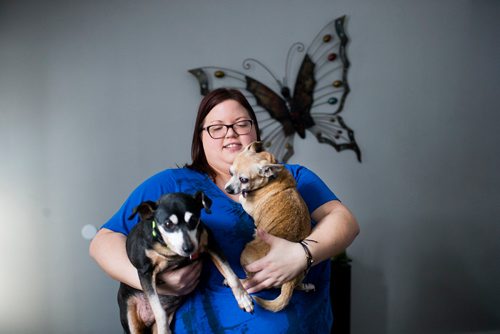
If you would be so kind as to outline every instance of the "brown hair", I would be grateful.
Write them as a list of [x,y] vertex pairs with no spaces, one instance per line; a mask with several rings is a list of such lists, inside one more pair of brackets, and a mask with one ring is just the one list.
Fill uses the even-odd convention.
[[192,164],[186,164],[185,167],[205,173],[215,181],[216,172],[208,163],[203,147],[202,140],[200,134],[202,130],[203,121],[210,111],[217,105],[227,100],[235,100],[245,108],[253,122],[255,130],[257,134],[257,140],[260,140],[260,132],[255,113],[253,109],[243,94],[238,89],[219,88],[212,91],[205,96],[200,103],[195,123],[192,140],[191,152]]

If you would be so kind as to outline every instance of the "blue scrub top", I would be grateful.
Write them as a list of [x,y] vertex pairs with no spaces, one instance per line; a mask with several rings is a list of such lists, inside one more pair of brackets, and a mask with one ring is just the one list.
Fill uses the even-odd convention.
[[[260,334],[271,333],[329,333],[333,321],[329,295],[330,275],[330,261],[325,261],[313,267],[304,281],[315,284],[316,291],[312,292],[295,291],[290,304],[282,311],[275,313],[267,311],[256,304],[254,314],[249,314],[240,310],[230,289],[222,284],[224,279],[211,261],[205,261],[200,283],[194,292],[187,296],[186,300],[176,313],[174,321],[174,333],[256,333]],[[132,220],[127,220],[135,207],[145,200],[157,201],[161,195],[174,192],[182,192],[193,194],[202,190],[212,201],[211,214],[202,211],[201,219],[211,231],[219,247],[225,255],[236,274],[242,279],[246,276],[240,264],[240,255],[245,245],[253,239],[254,225],[252,218],[244,211],[241,205],[230,198],[212,182],[207,175],[187,168],[165,170],[151,177],[136,188],[118,211],[102,227],[127,235],[138,220],[138,216]],[[338,199],[320,178],[307,168],[297,165],[285,165],[296,180],[298,189],[311,212],[326,202]],[[256,294],[266,299],[274,299],[279,293],[280,289],[271,289]]]

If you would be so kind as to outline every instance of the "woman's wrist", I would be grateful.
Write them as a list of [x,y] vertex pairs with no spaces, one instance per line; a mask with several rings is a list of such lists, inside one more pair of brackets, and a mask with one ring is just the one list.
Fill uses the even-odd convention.
[[311,243],[317,243],[317,241],[310,239],[304,239],[299,242],[299,243],[302,247],[304,251],[306,260],[306,267],[304,271],[306,275],[310,269],[313,265],[315,261],[311,251],[309,247]]

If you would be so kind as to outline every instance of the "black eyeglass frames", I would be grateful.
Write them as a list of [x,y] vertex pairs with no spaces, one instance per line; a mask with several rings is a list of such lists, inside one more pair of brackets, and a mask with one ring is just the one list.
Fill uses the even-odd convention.
[[226,136],[226,135],[230,127],[237,135],[245,135],[251,132],[253,124],[253,120],[242,120],[229,125],[223,124],[217,124],[208,126],[201,129],[202,130],[206,130],[210,136],[214,139],[220,139]]

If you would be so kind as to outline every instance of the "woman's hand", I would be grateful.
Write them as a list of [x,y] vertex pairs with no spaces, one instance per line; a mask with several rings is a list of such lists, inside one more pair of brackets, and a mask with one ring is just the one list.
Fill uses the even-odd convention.
[[[281,284],[294,278],[307,268],[307,258],[301,244],[288,241],[268,234],[263,231],[258,230],[256,234],[270,246],[270,250],[266,256],[250,264],[245,268],[249,272],[256,273],[243,284],[249,293],[254,293],[267,288],[280,286]],[[335,199],[322,205],[311,214],[311,218],[318,223],[307,238],[317,242],[307,244],[314,261],[314,265],[344,251],[352,242],[359,232],[359,227],[355,218],[343,204]]]
[[273,287],[279,287],[285,282],[290,280],[303,273],[307,266],[307,260],[303,248],[299,243],[291,242],[286,240],[269,234],[262,230],[257,229],[257,236],[269,245],[270,249],[267,255],[260,259],[246,266],[246,271],[254,274],[244,282],[244,287],[250,293],[255,293],[261,290]]
[[164,295],[169,295],[180,296],[188,294],[194,290],[198,284],[202,267],[202,261],[196,261],[189,265],[178,269],[161,272],[158,276],[158,293]]
[[[136,289],[142,290],[136,268],[131,263],[126,252],[126,235],[103,228],[98,232],[92,241],[89,250],[91,255],[97,262],[105,272],[113,278],[130,286]],[[160,273],[157,278],[158,286],[158,293],[179,296],[187,294],[193,291],[198,283],[202,267],[202,261],[196,261],[185,267]]]

